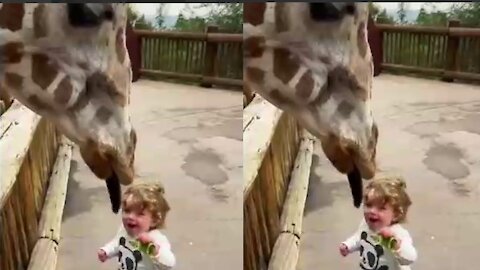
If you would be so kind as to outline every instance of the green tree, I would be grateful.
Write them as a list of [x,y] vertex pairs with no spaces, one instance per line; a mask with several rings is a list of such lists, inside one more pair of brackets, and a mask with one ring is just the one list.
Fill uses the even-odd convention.
[[395,24],[395,21],[393,17],[387,14],[386,8],[385,10],[384,8],[381,12],[380,11],[376,17],[375,22],[381,24]]
[[480,2],[462,2],[458,3],[454,3],[451,8],[449,12],[449,17],[453,19],[457,19],[460,21],[462,26],[467,27],[480,27]]
[[432,10],[431,12],[427,12],[424,4],[423,6],[422,6],[416,19],[416,24],[426,26],[446,26],[448,21],[448,15],[447,13],[443,11],[437,10],[435,5],[433,3],[429,3],[430,9]]
[[404,2],[400,2],[398,5],[397,15],[398,15],[400,25],[401,24],[405,24],[406,22],[406,3]]
[[217,3],[213,4],[201,4],[201,7],[209,8],[209,12],[207,16],[207,23],[210,25],[215,25],[219,27],[223,32],[242,33],[243,31],[243,3]]
[[179,31],[196,32],[203,32],[205,29],[207,24],[205,18],[198,17],[198,16],[187,18],[186,17],[182,11],[177,18],[177,20],[175,24],[174,29]]
[[165,16],[167,9],[167,4],[169,3],[158,3],[159,6],[157,7],[155,19],[156,25],[156,27],[160,29],[164,29],[166,28],[164,24],[165,22]]

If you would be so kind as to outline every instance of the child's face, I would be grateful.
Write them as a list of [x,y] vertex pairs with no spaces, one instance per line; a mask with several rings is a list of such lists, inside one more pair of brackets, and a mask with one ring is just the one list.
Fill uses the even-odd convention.
[[145,209],[142,209],[130,207],[129,208],[128,199],[126,205],[122,211],[122,219],[123,225],[125,229],[130,236],[135,237],[144,232],[148,232],[153,226],[153,218],[151,212]]
[[365,220],[370,229],[374,231],[378,231],[383,228],[389,226],[393,223],[395,216],[393,209],[391,205],[387,203],[383,204],[376,202],[372,199],[372,190],[367,196],[364,205],[364,214]]

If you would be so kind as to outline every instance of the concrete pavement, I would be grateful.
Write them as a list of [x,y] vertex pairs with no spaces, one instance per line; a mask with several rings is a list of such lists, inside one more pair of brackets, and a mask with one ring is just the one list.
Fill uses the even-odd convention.
[[[169,213],[165,233],[169,239],[177,259],[177,269],[219,269],[242,270],[243,237],[242,220],[242,93],[144,80],[141,80],[133,84],[131,106],[132,121],[137,131],[138,139],[136,159],[138,181],[161,181],[166,189],[166,195],[172,209]],[[110,211],[110,205],[104,182],[95,178],[75,150],[67,197],[66,208],[64,213],[58,265],[58,270],[97,270],[115,269],[113,260],[107,263],[101,264],[97,261],[96,254],[98,248],[113,237],[120,223],[120,215],[116,216]]]
[[[373,86],[373,109],[379,128],[379,140],[377,154],[380,173],[398,173],[404,176],[407,182],[407,188],[413,202],[406,225],[411,234],[419,255],[418,261],[412,265],[412,269],[431,270],[477,269],[478,254],[477,249],[480,237],[480,87],[476,86],[397,76],[385,74],[375,78]],[[358,254],[352,254],[346,258],[341,257],[338,251],[338,244],[355,231],[361,216],[361,211],[353,207],[347,180],[333,169],[317,144],[314,156],[302,236],[299,269],[305,270],[322,269],[358,269]]]

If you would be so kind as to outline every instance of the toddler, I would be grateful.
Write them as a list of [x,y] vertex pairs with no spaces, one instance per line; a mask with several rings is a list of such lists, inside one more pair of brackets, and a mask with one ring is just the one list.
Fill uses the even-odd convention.
[[113,257],[118,257],[118,270],[148,270],[171,269],[175,264],[175,257],[171,250],[170,243],[164,234],[159,230],[164,227],[166,215],[170,208],[164,197],[164,188],[157,184],[139,184],[128,187],[124,193],[122,201],[122,224],[115,237],[108,243],[98,251],[98,258],[102,263]]
[[364,203],[364,217],[358,229],[354,234],[341,244],[339,249],[342,256],[346,256],[352,252],[359,251],[361,259],[360,264],[360,269],[383,270],[409,270],[410,266],[417,258],[417,252],[408,231],[400,225],[405,222],[408,209],[411,204],[411,200],[406,192],[406,184],[401,178],[395,177],[390,178],[376,179],[370,181],[365,188]]

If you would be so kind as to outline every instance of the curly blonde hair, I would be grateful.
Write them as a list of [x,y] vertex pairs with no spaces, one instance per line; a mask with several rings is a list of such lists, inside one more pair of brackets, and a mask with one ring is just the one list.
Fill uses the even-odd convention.
[[365,203],[369,202],[377,204],[382,205],[388,204],[392,206],[394,213],[394,219],[393,223],[401,223],[405,222],[408,210],[412,203],[410,198],[406,191],[406,184],[403,178],[396,176],[389,176],[391,177],[386,177],[374,179],[369,181],[365,189],[364,197]]
[[142,211],[146,210],[152,214],[153,228],[159,229],[164,227],[167,213],[170,209],[170,207],[164,196],[165,192],[164,188],[161,184],[155,183],[143,183],[129,186],[125,191],[122,200],[122,209],[137,209]]

